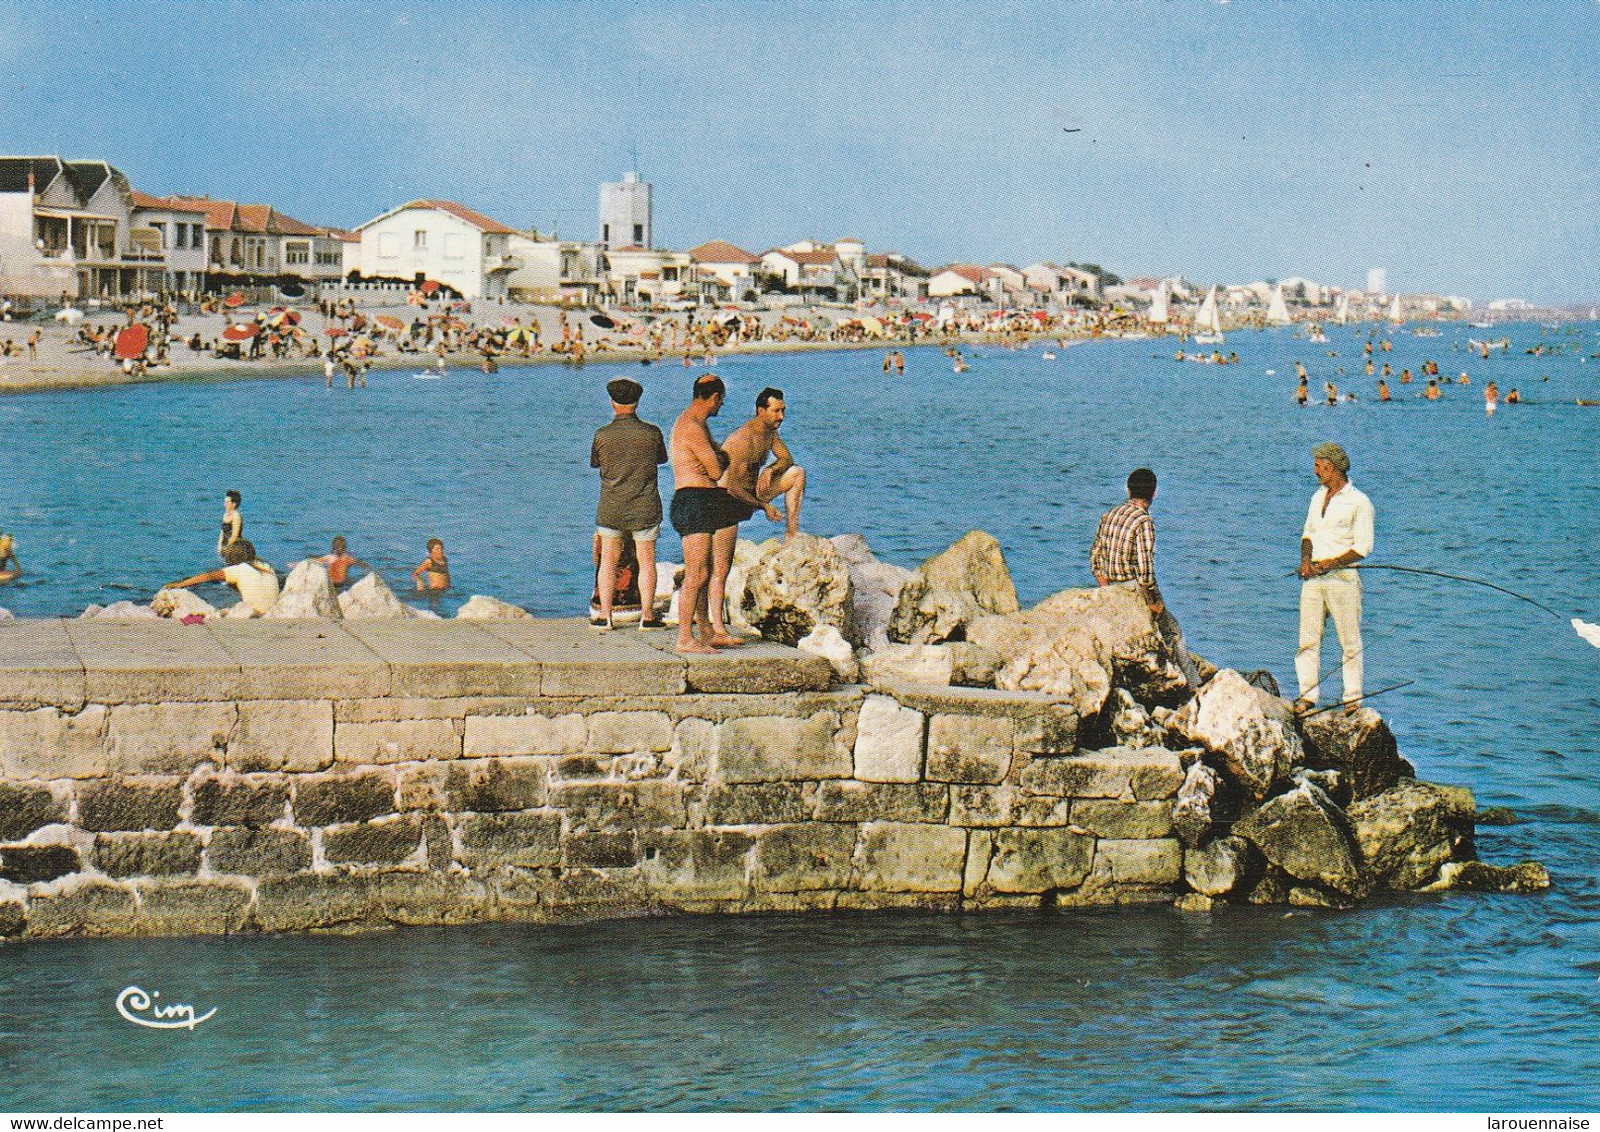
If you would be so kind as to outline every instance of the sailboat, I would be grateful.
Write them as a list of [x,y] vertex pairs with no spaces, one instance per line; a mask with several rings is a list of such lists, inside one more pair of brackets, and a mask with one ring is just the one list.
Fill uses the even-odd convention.
[[1165,324],[1169,319],[1169,295],[1167,282],[1163,280],[1159,285],[1153,298],[1147,317],[1148,321],[1153,324]]
[[1278,284],[1274,289],[1267,313],[1267,322],[1271,325],[1286,325],[1290,323],[1291,319],[1283,296],[1282,285]]
[[1212,284],[1196,317],[1194,341],[1202,345],[1222,345],[1225,341],[1221,328],[1216,293],[1217,287]]
[[1401,297],[1397,293],[1392,300],[1389,313],[1389,321],[1397,325],[1403,322],[1401,306]]
[[1336,320],[1339,325],[1345,325],[1349,323],[1350,319],[1350,302],[1348,293],[1341,293],[1337,309]]

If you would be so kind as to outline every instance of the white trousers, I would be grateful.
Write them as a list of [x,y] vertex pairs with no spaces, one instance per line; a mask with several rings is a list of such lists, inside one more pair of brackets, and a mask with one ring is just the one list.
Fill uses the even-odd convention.
[[1300,604],[1299,644],[1295,662],[1300,697],[1316,703],[1320,687],[1321,645],[1326,621],[1330,616],[1334,623],[1342,655],[1343,701],[1359,699],[1363,694],[1362,644],[1360,630],[1361,608],[1361,585],[1358,572],[1351,570],[1340,570],[1303,581]]

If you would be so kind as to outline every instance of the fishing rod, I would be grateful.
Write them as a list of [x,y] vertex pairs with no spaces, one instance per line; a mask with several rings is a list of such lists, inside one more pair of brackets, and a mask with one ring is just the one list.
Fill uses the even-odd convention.
[[1302,721],[1323,713],[1354,704],[1358,704],[1380,695],[1410,686],[1417,681],[1408,680],[1401,683],[1380,689],[1362,696],[1309,711],[1299,717]]

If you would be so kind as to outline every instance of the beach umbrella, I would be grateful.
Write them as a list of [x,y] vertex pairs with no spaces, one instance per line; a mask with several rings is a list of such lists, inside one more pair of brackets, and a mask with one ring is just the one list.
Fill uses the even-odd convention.
[[115,358],[120,359],[131,359],[139,357],[144,353],[149,341],[149,328],[142,324],[135,324],[124,328],[118,334],[115,341]]
[[437,281],[427,280],[422,283],[420,287],[422,294],[431,296],[439,290],[440,285]]
[[615,321],[605,314],[599,313],[594,313],[589,316],[590,323],[601,329],[613,329],[616,325]]
[[874,335],[881,336],[884,332],[884,327],[882,323],[878,318],[870,316],[866,316],[860,319],[861,324],[866,331]]
[[374,316],[373,321],[380,326],[393,331],[403,331],[407,328],[404,320],[392,315],[380,314]]
[[305,289],[301,284],[294,282],[288,282],[279,286],[278,291],[284,298],[295,299],[301,298],[306,294]]
[[224,306],[231,308],[236,308],[243,305],[246,301],[245,297],[242,292],[235,291],[227,296],[224,300]]
[[349,332],[345,329],[341,327],[329,327],[325,329],[324,333],[331,338],[346,336]]
[[258,334],[258,328],[254,325],[243,323],[229,325],[222,333],[223,338],[230,341],[241,342],[250,340]]

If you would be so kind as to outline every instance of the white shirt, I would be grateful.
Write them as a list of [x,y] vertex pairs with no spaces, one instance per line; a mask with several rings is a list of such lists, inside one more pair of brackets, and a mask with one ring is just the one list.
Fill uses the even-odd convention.
[[1351,549],[1364,558],[1370,554],[1373,546],[1375,513],[1370,499],[1347,481],[1328,501],[1324,512],[1324,501],[1328,499],[1327,488],[1319,488],[1312,498],[1301,538],[1311,540],[1313,560],[1319,561],[1338,557]]
[[239,563],[223,568],[224,579],[238,588],[242,601],[258,615],[266,612],[278,600],[280,589],[275,571],[269,566],[264,571],[249,563]]

